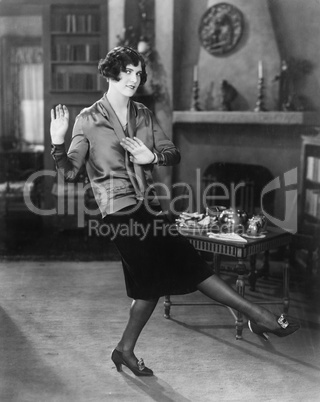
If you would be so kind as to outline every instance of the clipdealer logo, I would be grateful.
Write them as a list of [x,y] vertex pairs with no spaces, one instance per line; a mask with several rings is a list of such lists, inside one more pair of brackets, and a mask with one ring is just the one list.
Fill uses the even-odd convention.
[[293,234],[297,232],[297,223],[298,219],[297,206],[298,199],[297,182],[298,184],[297,175],[297,168],[295,168],[285,173],[284,174],[285,201],[284,210],[285,216],[283,220],[274,217],[265,211],[263,207],[263,197],[268,193],[276,190],[281,189],[280,177],[277,177],[268,183],[263,189],[261,193],[260,201],[261,205],[261,209],[266,217],[270,222],[288,232],[293,233]]
[[[87,208],[84,201],[84,197],[82,197],[82,202],[77,202],[76,211],[74,202],[76,193],[84,195],[89,188],[91,188],[90,183],[76,183],[76,191],[71,184],[72,192],[69,192],[69,187],[62,176],[51,170],[43,170],[32,174],[27,180],[24,187],[24,201],[29,210],[38,215],[47,216],[69,214],[67,215],[77,214],[77,219],[78,227],[85,227],[85,215],[94,216],[100,216],[100,212],[98,208],[92,210]],[[297,168],[295,168],[277,177],[265,185],[260,195],[260,208],[262,212],[271,223],[286,231],[293,233],[297,233],[297,223],[298,219],[297,208],[298,197],[297,184]],[[202,210],[209,206],[208,202],[214,203],[219,199],[229,200],[231,205],[235,205],[235,196],[240,187],[246,186],[244,182],[238,184],[230,183],[230,191],[225,184],[217,182],[212,183],[203,191],[201,191],[200,180],[200,173],[197,168],[197,172],[196,195],[188,183],[175,183],[172,188],[183,186],[188,188],[187,194],[179,195],[173,198],[170,189],[162,183],[155,183],[154,186],[159,187],[166,190],[164,196],[158,196],[159,199],[166,200],[171,204],[166,212],[176,213],[175,206],[176,202],[182,199],[187,203],[187,210],[194,211],[194,199],[196,199],[196,210]],[[60,195],[62,197],[57,197],[57,202],[56,206],[50,209],[43,209],[33,204],[31,197],[31,191],[32,185],[36,179],[45,176],[50,176],[57,179],[56,185],[57,191],[56,196]],[[283,194],[285,199],[284,206],[284,219],[282,220],[268,213],[263,206],[263,198],[270,192],[280,190],[284,190]],[[209,195],[209,189],[218,187],[223,190],[224,196]],[[66,205],[64,199],[65,195],[67,199]],[[145,199],[146,207],[148,204]]]

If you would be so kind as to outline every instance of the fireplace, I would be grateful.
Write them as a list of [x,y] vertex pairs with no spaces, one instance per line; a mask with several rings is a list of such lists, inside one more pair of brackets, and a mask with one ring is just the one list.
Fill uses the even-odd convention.
[[[264,166],[239,163],[234,163],[216,162],[209,165],[202,176],[202,184],[204,189],[208,189],[207,193],[208,199],[214,200],[213,204],[220,205],[229,208],[231,205],[237,209],[245,211],[250,215],[259,214],[261,211],[261,201],[260,197],[263,189],[273,178],[272,174]],[[274,193],[269,193],[263,199],[263,209],[269,213],[273,214],[274,200]],[[226,192],[233,196],[229,197],[225,197]]]
[[[200,192],[205,191],[206,175],[213,166],[227,166],[231,169],[224,179],[233,182],[246,179],[246,177],[231,177],[242,169],[254,176],[258,166],[260,172],[264,172],[257,194],[268,181],[279,178],[282,187],[269,194],[268,204],[269,212],[278,219],[283,219],[285,214],[284,208],[285,202],[284,173],[296,168],[299,170],[300,162],[301,135],[313,132],[312,126],[317,124],[317,117],[311,113],[257,112],[204,112],[176,111],[173,117],[173,140],[180,150],[182,157],[180,164],[173,169],[173,183],[187,183],[196,195],[200,187]],[[193,211],[203,211],[203,205],[200,197],[196,196],[193,206]]]

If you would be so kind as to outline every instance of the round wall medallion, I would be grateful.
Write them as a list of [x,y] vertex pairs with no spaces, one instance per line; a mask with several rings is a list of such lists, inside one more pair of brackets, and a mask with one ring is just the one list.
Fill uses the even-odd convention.
[[227,3],[219,3],[209,8],[204,14],[199,25],[199,38],[202,45],[209,53],[215,56],[223,55],[232,51],[236,47],[240,40],[243,32],[244,24],[244,20],[242,12],[239,9],[232,5]]

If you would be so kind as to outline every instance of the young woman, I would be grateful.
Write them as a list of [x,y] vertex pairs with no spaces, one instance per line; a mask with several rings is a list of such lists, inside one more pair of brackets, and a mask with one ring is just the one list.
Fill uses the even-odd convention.
[[84,163],[95,197],[105,223],[113,227],[112,233],[118,233],[114,240],[121,256],[127,292],[128,296],[133,299],[128,322],[119,342],[110,355],[119,372],[124,364],[137,376],[153,376],[152,370],[144,366],[143,359],[138,360],[134,353],[135,345],[142,330],[155,308],[159,298],[164,295],[184,294],[199,290],[212,299],[239,311],[248,316],[250,331],[262,336],[269,332],[279,336],[286,336],[296,331],[300,326],[296,323],[287,321],[283,316],[277,317],[263,307],[247,301],[217,276],[212,274],[212,270],[186,239],[177,232],[162,213],[152,183],[152,169],[154,164],[162,165],[173,165],[179,163],[180,157],[179,151],[163,132],[151,111],[142,104],[130,100],[140,85],[144,84],[147,78],[145,62],[142,56],[131,47],[117,47],[108,53],[104,59],[99,62],[99,70],[108,82],[108,89],[102,98],[79,114],[74,125],[71,145],[67,153],[63,144],[69,122],[69,115],[66,107],[60,105],[51,111],[51,125],[52,155],[59,170],[63,173],[66,180],[74,180]]

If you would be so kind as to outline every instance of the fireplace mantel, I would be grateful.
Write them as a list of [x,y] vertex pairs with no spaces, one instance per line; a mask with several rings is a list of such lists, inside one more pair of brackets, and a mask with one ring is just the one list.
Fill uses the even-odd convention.
[[320,114],[313,112],[278,112],[274,111],[268,112],[254,112],[232,111],[228,112],[216,111],[173,111],[173,123],[176,124],[184,123],[201,124],[247,124],[266,125],[307,126],[316,126],[320,125]]

